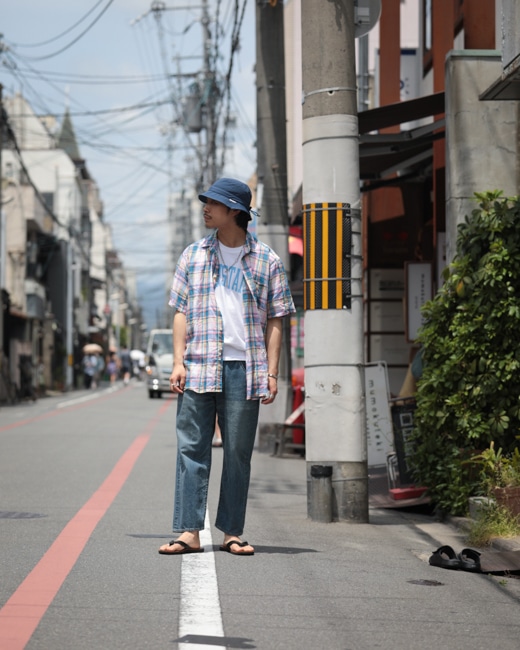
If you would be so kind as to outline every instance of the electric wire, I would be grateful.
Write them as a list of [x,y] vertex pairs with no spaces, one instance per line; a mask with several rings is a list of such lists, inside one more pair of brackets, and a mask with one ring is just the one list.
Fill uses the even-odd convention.
[[[119,203],[111,210],[107,212],[107,217],[109,214],[111,218],[123,209],[128,207],[131,203],[130,202],[130,196],[128,201],[123,203]],[[139,204],[140,203],[153,197],[161,189],[167,189],[169,186],[169,181],[161,188],[154,187],[152,191],[146,196],[139,200]],[[144,188],[148,186],[153,175],[144,180],[141,185],[137,187],[134,191],[132,195],[134,197]]]
[[[174,123],[180,111],[180,98],[185,95],[185,83],[192,75],[182,72],[179,55],[176,74],[150,74],[140,77],[126,79],[115,75],[113,81],[109,75],[101,76],[73,75],[66,78],[65,73],[44,73],[45,81],[50,84],[71,82],[103,84],[108,83],[143,83],[149,88],[159,89],[157,94],[164,98],[165,89],[172,95],[161,103],[157,102],[154,109],[150,106],[150,112],[163,132],[166,144],[156,147],[140,146],[130,134],[137,133],[146,114],[135,116],[131,115],[129,120],[121,120],[122,112],[114,108],[103,114],[102,109],[98,111],[70,111],[71,117],[85,118],[97,122],[87,127],[77,128],[78,144],[89,147],[93,153],[98,152],[101,160],[115,160],[114,164],[123,174],[109,186],[102,186],[111,200],[115,190],[132,189],[121,203],[109,202],[115,208],[107,210],[112,226],[125,229],[123,225],[114,220],[114,215],[142,202],[143,190],[147,185],[146,178],[151,184],[159,170],[164,176],[166,167],[172,166],[178,153],[195,152],[195,159],[200,161],[198,146],[176,142],[177,135],[181,135],[183,131],[177,124],[171,125],[170,115],[166,116],[166,111],[174,109]],[[229,118],[232,110],[236,110],[240,121],[245,127],[234,131],[239,141],[249,133],[255,132],[239,99],[232,94],[231,76],[236,67],[242,21],[246,2],[225,3],[217,0],[216,19],[212,25],[213,41],[210,65],[214,75],[223,80],[224,91],[216,106],[220,132],[214,144],[222,149],[220,158],[223,170],[227,158],[226,153],[231,125]],[[152,36],[150,21],[141,21],[140,28],[134,31],[142,59],[147,60],[147,69],[152,71],[169,67],[163,55],[158,67],[157,60],[157,35]],[[196,56],[195,42],[190,30],[199,20],[195,20],[185,28],[175,45],[182,54]],[[39,71],[29,69],[24,62],[19,67],[24,78],[23,82],[39,105],[45,104],[46,97],[32,89],[31,80],[43,80]],[[194,162],[187,160],[178,174],[171,174],[174,182],[178,182],[189,173]],[[222,44],[231,32],[234,37],[227,57],[222,56]],[[172,30],[162,19],[163,37],[178,34],[179,30]],[[254,155],[254,144],[244,149],[246,159]],[[151,189],[147,196],[149,202],[161,200]],[[114,143],[115,136],[124,138],[126,146]],[[134,110],[145,110],[144,102],[133,105]],[[167,221],[149,227],[157,228],[168,223]],[[129,165],[138,165],[128,173]],[[162,189],[173,189],[166,183]],[[20,54],[14,53],[18,60],[22,61]],[[138,153],[146,154],[142,156],[131,156]],[[89,162],[97,158],[89,156]],[[158,160],[157,153],[164,155]],[[128,112],[132,112],[132,107],[127,107]],[[157,30],[159,20],[154,24]],[[104,119],[97,121],[96,116]],[[123,196],[123,190],[117,194]],[[130,227],[136,226],[128,222]],[[177,112],[174,106],[177,102]]]
[[[72,235],[74,230],[60,221],[58,217],[49,209],[38,189],[32,180],[31,176],[23,160],[22,154],[20,150],[13,131],[10,129],[9,134],[13,142],[16,153],[22,169],[28,181],[35,191],[36,196],[38,200],[54,222],[59,226],[65,229]],[[77,238],[78,248],[84,260],[89,263],[91,270],[105,271],[104,267],[101,267],[90,261],[88,255],[84,250],[78,236]],[[120,209],[125,206],[119,202],[118,206]],[[50,156],[55,155],[53,151],[50,151]],[[6,118],[6,124],[10,124]]]
[[37,61],[46,60],[52,58],[61,54],[72,47],[75,44],[86,34],[87,34],[101,18],[105,13],[114,1],[115,0],[108,0],[107,4],[93,21],[89,24],[87,28],[68,44],[57,51],[51,54],[40,56],[35,57],[29,56],[25,57],[29,60]]
[[[117,201],[118,208],[121,209],[126,206],[130,203],[130,199],[128,197],[127,200],[122,202],[121,200]],[[155,164],[153,164],[152,167],[154,175],[158,172],[163,172],[163,168],[159,167]],[[150,166],[151,162],[143,161],[139,161],[145,166]],[[98,144],[97,147],[103,147],[103,144]],[[96,146],[95,142],[90,144],[93,146]],[[131,195],[127,194],[125,196],[129,197]]]
[[171,100],[174,116],[178,123],[182,124],[182,130],[186,139],[196,155],[200,158],[200,152],[194,143],[193,143],[183,119],[182,110],[176,97],[168,67],[168,59],[164,39],[164,33],[162,29],[162,12],[156,12],[155,18],[156,18],[162,62],[164,72],[169,81],[168,85],[171,93]]
[[[149,21],[140,21],[138,29],[134,31],[141,59],[153,70],[158,68],[154,65],[155,56],[159,56],[158,66],[164,71],[162,77],[166,83],[160,83],[156,81],[153,85],[160,88],[163,93],[165,84],[173,111],[173,121],[161,111],[156,110],[154,114],[165,142],[164,150],[166,154],[166,168],[168,172],[169,184],[166,190],[169,196],[173,193],[175,185],[178,181],[173,173],[173,154],[174,150],[178,152],[186,149],[192,151],[192,144],[188,143],[187,147],[175,143],[175,122],[177,122],[175,112],[175,98],[173,84],[173,77],[170,73],[165,56],[164,47],[160,47],[159,50],[150,48],[151,38],[145,38],[145,29],[149,27]],[[163,26],[162,15],[157,12],[156,17],[154,33]],[[177,76],[179,83],[181,77]]]
[[30,48],[39,47],[53,42],[57,40],[66,35],[72,31],[88,17],[104,0],[98,0],[94,6],[75,23],[68,28],[64,31],[57,35],[47,40],[35,43],[30,44],[18,43],[12,43],[15,47]]
[[[114,126],[110,124],[110,128],[102,133],[90,133],[90,141],[78,139],[79,144],[86,144],[95,149],[99,148],[103,144],[94,141],[109,132],[113,134],[114,132]],[[161,174],[165,173],[162,166],[141,159],[132,154],[127,154],[129,158],[133,158],[138,161],[142,165],[154,169]],[[47,80],[48,84],[61,94],[63,92],[59,89],[54,87],[53,83]],[[43,99],[42,95],[35,93],[39,98],[37,105],[42,106],[41,100]],[[46,109],[45,105],[43,105],[42,113],[52,114],[52,112]],[[78,129],[78,134],[82,131]]]
[[[69,117],[77,117],[81,116],[84,117],[100,115],[118,114],[141,109],[158,108],[156,107],[171,103],[169,99],[162,100],[158,100],[154,102],[146,102],[114,108],[99,109],[80,111],[69,111]],[[17,114],[17,117],[32,117],[32,114],[22,114]]]
[[231,106],[231,82],[235,55],[239,47],[240,41],[240,34],[246,8],[247,0],[244,0],[241,11],[239,9],[239,2],[236,0],[235,7],[234,21],[231,39],[231,50],[229,58],[228,68],[225,79],[225,102],[223,122],[221,158],[221,168],[224,168],[226,157],[226,148],[227,134],[229,125]]
[[[104,268],[97,265],[90,262],[89,261],[90,267],[93,271],[97,269],[103,272]],[[88,261],[88,257],[80,244],[79,249],[80,253],[83,258]],[[21,161],[22,167],[25,171],[27,178],[30,179],[30,175],[22,160]],[[58,218],[58,221],[54,216],[53,220],[60,225],[64,227],[65,225],[60,222]],[[32,183],[34,190],[38,189],[34,185],[34,183]],[[37,195],[41,203],[41,198],[38,193]]]
[[[217,34],[221,32],[221,29],[218,27],[216,31],[217,33]],[[218,58],[217,53],[215,53],[215,58]],[[84,111],[87,113],[88,113],[88,111]],[[244,6],[245,8],[245,3]],[[220,3],[219,2],[219,4],[220,4]],[[217,49],[218,49],[218,48],[217,47]],[[166,102],[165,101],[165,103],[166,103]],[[90,113],[91,113],[91,112],[90,111]],[[98,133],[98,135],[99,135],[99,134]]]
[[[29,78],[39,80],[43,74],[49,79],[57,82],[80,85],[114,85],[150,83],[152,81],[167,81],[163,74],[151,75],[137,75],[133,76],[129,75],[94,75],[65,73],[56,71],[41,70],[37,72],[17,65],[16,67]],[[5,69],[9,71],[10,69],[8,62],[4,60],[3,63]],[[190,72],[185,75],[191,76]]]
[[[151,39],[146,37],[145,30],[148,25],[143,21],[139,21],[138,28],[132,31],[134,35],[137,46],[137,50],[145,69],[147,68],[153,70],[160,68],[160,61],[158,61],[157,67],[153,59],[154,55],[153,49],[150,44]],[[164,92],[164,87],[154,75],[150,75],[150,80],[148,84],[151,90],[159,87],[161,92]],[[159,125],[161,122],[161,111],[157,111],[156,115],[156,119]],[[160,77],[164,78],[163,73]]]
[[[42,93],[32,89],[31,85],[26,83],[24,79],[20,74],[16,74],[17,77],[22,85],[25,82],[26,86],[30,89],[35,98],[33,102],[30,102],[35,106],[41,107],[39,111],[42,114],[51,115],[55,115],[56,113],[48,108],[43,102],[46,98]],[[67,94],[60,88],[55,85],[52,81],[48,79],[44,76],[39,77],[47,83],[55,91],[59,94],[67,96]],[[73,97],[72,101],[79,106],[84,109]],[[101,120],[97,120],[107,125],[111,125],[105,120]]]

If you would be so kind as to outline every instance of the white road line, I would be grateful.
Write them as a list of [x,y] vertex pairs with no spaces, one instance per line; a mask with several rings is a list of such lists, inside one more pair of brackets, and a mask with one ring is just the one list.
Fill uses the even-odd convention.
[[119,388],[118,386],[114,386],[106,389],[100,392],[93,393],[85,396],[64,401],[57,404],[56,407],[58,409],[64,408],[86,402],[96,399],[108,393],[113,392]]
[[[205,529],[200,532],[200,542],[205,549],[205,553],[185,555],[182,559],[180,595],[179,638],[183,638],[187,635],[217,637],[224,637],[221,609],[220,605],[215,560],[212,545],[212,539],[208,511],[206,511],[205,524]],[[215,650],[215,644],[208,645],[196,643],[197,650]],[[179,643],[179,649],[186,650],[193,650],[194,644],[193,643]]]

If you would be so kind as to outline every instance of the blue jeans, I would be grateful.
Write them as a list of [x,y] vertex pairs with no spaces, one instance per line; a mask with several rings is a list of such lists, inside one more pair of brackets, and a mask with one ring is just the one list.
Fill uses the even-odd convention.
[[226,534],[239,536],[243,533],[250,476],[251,459],[258,420],[259,400],[246,400],[246,378],[245,361],[229,361],[224,363],[222,392],[198,393],[188,390],[178,397],[176,428],[177,432],[177,459],[173,527],[176,532],[203,530],[211,465],[212,442],[217,414],[222,435],[223,463],[219,501],[215,526]]

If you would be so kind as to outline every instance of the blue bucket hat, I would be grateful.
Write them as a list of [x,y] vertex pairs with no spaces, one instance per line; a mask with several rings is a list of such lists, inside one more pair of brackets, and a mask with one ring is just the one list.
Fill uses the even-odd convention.
[[205,193],[199,194],[198,198],[201,202],[206,203],[208,199],[212,199],[221,203],[232,209],[237,209],[247,214],[249,219],[253,219],[250,214],[251,206],[251,200],[252,196],[251,191],[245,183],[231,178],[219,178]]

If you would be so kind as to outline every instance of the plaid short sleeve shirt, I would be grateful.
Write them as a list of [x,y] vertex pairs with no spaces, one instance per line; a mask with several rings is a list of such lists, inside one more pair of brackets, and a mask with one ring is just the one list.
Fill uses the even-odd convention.
[[[180,258],[173,279],[170,295],[169,305],[186,316],[186,346],[184,361],[187,373],[185,388],[199,393],[208,392],[220,392],[222,388],[223,358],[223,320],[216,303],[215,288],[219,267],[216,232],[185,248]],[[244,246],[245,252],[241,262],[245,278],[243,294],[246,354],[247,399],[257,399],[267,394],[267,355],[265,343],[265,331],[268,319],[283,317],[295,311],[285,270],[280,259],[272,249],[248,232]]]

